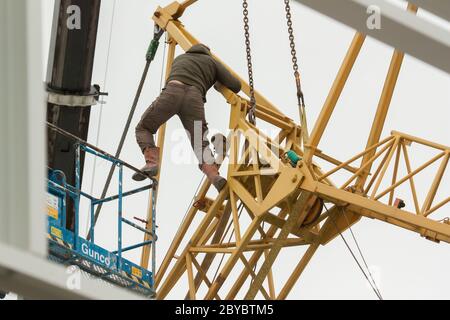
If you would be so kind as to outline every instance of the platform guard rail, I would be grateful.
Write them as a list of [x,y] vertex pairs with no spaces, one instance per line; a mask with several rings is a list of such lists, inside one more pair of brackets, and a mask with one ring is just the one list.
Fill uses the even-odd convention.
[[[140,170],[69,133],[47,122],[49,129],[74,140],[74,146],[76,151],[75,170],[75,186],[69,185],[63,172],[49,168],[48,173],[48,223],[49,259],[56,261],[65,265],[73,265],[88,273],[108,282],[134,291],[149,297],[154,297],[154,290],[155,258],[152,256],[152,271],[145,269],[123,257],[123,253],[132,250],[151,244],[154,248],[157,239],[156,232],[156,215],[154,206],[152,210],[152,229],[148,230],[123,217],[123,199],[141,192],[156,188],[157,184],[153,179],[151,184],[125,192],[123,190],[123,178],[124,168],[143,174]],[[118,167],[118,191],[116,195],[98,199],[86,193],[81,190],[81,152],[84,152],[103,159]],[[105,249],[95,243],[95,210],[96,206],[117,200],[117,211],[118,231],[117,250],[111,251]],[[90,201],[90,238],[84,238],[79,234],[80,204],[82,196]],[[137,230],[150,235],[152,240],[143,242],[129,246],[123,248],[123,224],[126,224]],[[73,230],[66,229],[66,210],[67,196],[74,200],[75,214]]]

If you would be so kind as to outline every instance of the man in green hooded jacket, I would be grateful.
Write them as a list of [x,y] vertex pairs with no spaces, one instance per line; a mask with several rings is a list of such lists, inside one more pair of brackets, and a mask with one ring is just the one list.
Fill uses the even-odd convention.
[[[204,105],[207,92],[217,81],[237,94],[241,89],[241,83],[219,62],[212,57],[209,48],[201,43],[194,46],[184,54],[177,57],[173,62],[172,68],[165,87],[160,95],[144,113],[136,129],[136,140],[143,153],[146,163],[142,170],[149,176],[156,176],[159,169],[159,150],[156,146],[153,136],[162,124],[166,123],[173,115],[178,115],[190,139],[193,150],[200,164],[200,168],[206,175],[211,183],[220,192],[227,182],[219,173],[213,154],[209,147],[209,142],[206,138],[208,127],[205,117]],[[147,177],[135,173],[133,179],[140,182]]]

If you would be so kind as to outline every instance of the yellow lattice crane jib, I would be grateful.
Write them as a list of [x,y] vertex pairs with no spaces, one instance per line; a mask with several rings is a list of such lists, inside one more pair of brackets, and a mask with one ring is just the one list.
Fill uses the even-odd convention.
[[[430,217],[450,203],[450,196],[437,204],[435,198],[450,158],[450,147],[438,144],[406,134],[394,131],[385,140],[380,138],[404,55],[395,50],[366,148],[343,163],[317,148],[365,40],[364,34],[356,33],[319,116],[306,143],[302,145],[304,125],[297,124],[255,90],[255,117],[277,129],[276,136],[267,136],[246,119],[250,106],[251,90],[249,84],[229,68],[230,72],[240,80],[245,98],[225,88],[218,88],[231,108],[229,123],[230,135],[228,139],[230,143],[228,173],[228,186],[213,199],[207,196],[209,185],[206,181],[200,188],[156,275],[157,299],[164,299],[183,276],[188,280],[187,299],[254,299],[258,294],[267,299],[285,299],[289,294],[320,245],[327,244],[364,217],[380,220],[417,233],[432,241],[450,243],[450,225],[447,219],[437,221]],[[175,2],[164,8],[159,7],[153,17],[154,22],[168,33],[169,45],[167,74],[173,61],[176,45],[186,51],[199,41],[185,29],[179,19],[187,8],[197,1]],[[272,267],[284,247],[308,246],[286,281],[275,286],[278,276]],[[419,203],[414,178],[435,163],[439,163],[437,172],[431,178],[431,186],[424,201]],[[415,170],[411,165],[410,144],[417,144],[435,151],[436,155]],[[416,212],[409,212],[396,205],[395,196],[399,186],[409,186]],[[346,173],[349,179],[341,186],[334,184],[333,177],[338,174]],[[141,264],[147,267],[150,251],[149,246],[143,249]],[[163,151],[165,126],[159,132],[158,145]],[[325,171],[317,164],[324,161],[332,169]],[[406,174],[401,176],[401,157],[405,162]],[[213,267],[222,256],[226,256],[215,271]],[[200,224],[192,224],[197,215],[202,217]],[[410,5],[408,9],[416,13],[417,7]],[[183,248],[179,247],[182,242],[188,244]],[[250,287],[243,286],[250,279]],[[388,175],[390,167],[394,174]]]

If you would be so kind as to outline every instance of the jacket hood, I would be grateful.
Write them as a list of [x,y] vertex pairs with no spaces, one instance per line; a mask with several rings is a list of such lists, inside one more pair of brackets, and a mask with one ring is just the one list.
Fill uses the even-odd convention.
[[208,47],[202,44],[198,44],[193,46],[186,52],[189,53],[194,53],[201,54],[210,55],[211,53]]

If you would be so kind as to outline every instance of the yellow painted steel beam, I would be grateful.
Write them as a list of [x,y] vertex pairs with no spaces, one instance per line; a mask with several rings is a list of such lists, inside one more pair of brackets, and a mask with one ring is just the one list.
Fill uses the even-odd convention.
[[374,188],[372,189],[372,193],[371,198],[374,198],[377,191],[380,186],[386,172],[390,163],[390,161],[395,153],[396,148],[400,146],[400,138],[396,137],[392,146],[387,154],[387,157],[385,162],[382,166],[382,168],[379,176]]
[[379,167],[373,176],[372,180],[369,184],[366,190],[369,190],[372,184],[378,176],[387,160],[390,154],[399,144],[399,140],[394,139],[390,141],[385,145],[370,158],[369,161],[359,168],[357,172],[342,185],[341,189],[345,189],[357,178],[375,161],[383,154],[386,152],[386,154],[381,163]]
[[197,2],[199,0],[186,0],[182,2],[181,3],[176,1],[173,2],[164,8],[165,13],[166,12],[171,16],[176,19],[180,18],[184,13],[187,8]]
[[[240,257],[245,267],[249,272],[249,273],[253,280],[256,278],[256,275],[248,262],[242,254],[241,253]],[[269,295],[263,286],[262,286],[257,290],[261,292],[266,300],[270,300],[270,296]]]
[[393,139],[395,138],[391,136],[387,138],[366,150],[353,157],[349,160],[342,163],[328,172],[322,175],[318,178],[319,181],[323,179],[328,177],[334,173],[347,166],[363,156],[365,154],[370,151],[375,149],[384,144],[387,143]]
[[[193,45],[200,43],[197,39],[193,37],[190,33],[186,31],[180,22],[176,20],[177,16],[173,16],[173,10],[168,10],[168,8],[163,8],[159,7],[155,13],[153,19],[160,27],[168,32],[179,44],[181,48],[185,51],[189,50]],[[239,79],[242,85],[242,91],[250,98],[250,87],[248,83],[241,77],[237,74],[222,61],[218,56],[213,54],[213,57],[224,65],[237,79]],[[283,113],[277,108],[267,99],[257,91],[255,91],[255,96],[257,103],[266,106],[266,107],[275,111],[280,114]]]
[[[264,238],[256,240],[252,240],[247,244],[250,246],[255,246],[262,245],[260,246],[272,245],[276,240],[275,238],[271,238],[266,235]],[[198,248],[234,248],[238,246],[240,242],[223,242],[225,243],[213,244],[203,245]],[[283,243],[283,245],[289,246],[293,246],[302,245],[305,243],[305,240],[300,238],[287,238]]]
[[286,240],[291,231],[297,223],[302,224],[306,217],[311,207],[308,205],[311,201],[312,195],[308,192],[302,192],[300,196],[293,206],[286,222],[278,235],[277,240],[273,245],[268,254],[265,260],[245,297],[245,300],[249,300],[254,299],[257,293],[271,269],[274,262],[278,256],[283,246],[282,242]]
[[[164,299],[173,287],[175,286],[185,269],[186,263],[185,257],[189,250],[190,246],[195,246],[201,244],[201,239],[203,239],[205,231],[211,223],[216,216],[216,211],[222,204],[229,195],[229,190],[226,186],[221,192],[216,199],[206,216],[202,220],[199,226],[196,230],[191,238],[190,242],[184,250],[180,257],[176,262],[172,269],[165,280],[160,286],[157,291],[157,299]],[[217,293],[211,296],[215,297]]]
[[[164,259],[159,268],[155,278],[155,286],[158,287],[177,251],[181,243],[193,221],[198,210],[195,206],[191,206],[189,210],[185,220],[180,227],[167,252]],[[206,180],[200,189],[198,194],[195,199],[195,201],[202,199],[206,194],[210,185]]]
[[[203,270],[196,260],[194,256],[192,260],[192,261],[194,265],[198,271],[202,278],[202,281],[206,284],[208,288],[210,288],[212,284],[211,283],[207,276],[206,272]],[[219,300],[221,300],[219,295],[216,295],[216,299]]]
[[240,258],[240,257],[248,243],[250,241],[257,230],[261,223],[261,217],[256,217],[251,223],[242,237],[240,245],[234,249],[232,254],[227,260],[224,266],[213,283],[211,287],[208,291],[204,299],[209,300],[213,298],[218,292],[221,288],[234,267],[236,263]]
[[[450,238],[450,225],[438,222],[419,215],[414,214],[382,203],[365,197],[332,187],[322,183],[312,182],[305,180],[301,187],[303,189],[314,193],[320,196],[325,196],[332,198],[336,201],[340,201],[348,204],[350,210],[362,215],[373,218],[403,227],[405,224],[411,226],[418,232],[422,234],[419,230],[437,234],[444,242],[449,242]],[[401,225],[392,222],[394,221],[398,221],[403,224]]]
[[[339,166],[343,164],[344,163],[328,155],[323,153],[321,150],[317,149],[314,155],[319,158],[334,165]],[[342,168],[352,173],[356,173],[358,169],[355,167],[348,165],[343,165]]]
[[[291,230],[291,234],[303,239],[307,242],[310,243],[314,242],[318,236],[317,234],[313,232],[309,226],[307,227],[309,228],[301,228],[297,230],[295,229]],[[264,221],[281,229],[283,228],[286,222],[287,221],[279,216],[276,216],[269,213],[263,216]]]
[[[230,218],[232,209],[231,202],[227,200],[227,204],[222,214],[219,218],[219,220],[215,228],[214,234],[211,240],[211,244],[217,244],[221,242],[227,230],[227,225]],[[223,252],[217,252],[212,249],[204,251],[196,251],[201,252],[207,253],[203,259],[201,266],[203,270],[208,271],[212,264],[215,257],[217,253],[227,253],[225,248]],[[194,282],[196,292],[201,284],[202,279],[200,274],[198,272]],[[193,252],[196,250],[192,246],[189,250]]]
[[432,208],[425,212],[424,216],[428,216],[437,210],[441,208],[448,203],[450,203],[450,197],[447,198],[436,205]]
[[[395,49],[392,59],[379,102],[375,116],[368,139],[366,148],[369,148],[379,142],[384,126],[390,106],[401,68],[404,58],[404,53]],[[371,165],[369,165],[366,171],[360,175],[356,183],[357,188],[362,189],[362,188],[366,181],[370,172]],[[365,154],[360,165],[364,166],[374,154],[375,150]],[[408,6],[408,10],[412,12],[417,13],[418,8],[410,3]]]
[[182,2],[181,5],[182,8],[186,9],[190,6],[194,4],[194,3],[198,1],[199,0],[186,0]]
[[[251,275],[248,269],[241,270],[242,271],[230,290],[229,291],[226,297],[227,300],[231,300],[236,298],[236,296],[248,277]],[[265,251],[261,250],[253,253],[249,261],[249,265],[253,268],[256,264]],[[277,227],[271,226],[265,235],[268,237],[273,237],[278,229]],[[287,210],[283,210],[280,214],[280,218],[284,218],[287,214]]]
[[[412,191],[413,199],[417,215],[420,211],[417,194],[415,186],[414,178],[412,175],[410,179],[409,179],[411,191]],[[403,142],[402,144],[402,149],[404,156],[406,166],[408,175],[409,173],[410,175],[412,171],[408,153],[407,148]]]
[[[188,251],[195,253],[215,253],[219,254],[220,253],[231,254],[235,248],[239,246],[239,243],[232,242],[234,243],[228,243],[224,246],[219,246],[207,245],[196,247],[191,247]],[[271,249],[273,245],[276,240],[271,240],[270,242],[262,243],[255,243],[255,241],[250,241],[244,251],[255,251],[263,249]],[[292,239],[286,239],[280,242],[283,247],[290,247],[303,246],[309,243],[302,238],[296,239],[290,238]]]
[[360,33],[356,33],[349,48],[344,60],[335,80],[327,98],[319,116],[311,133],[308,145],[306,146],[305,159],[306,164],[310,164],[313,156],[318,146],[335,108],[353,67],[364,43],[366,37]]
[[[441,170],[445,169],[446,163],[449,160],[445,161],[446,156],[447,152],[442,152],[431,159],[409,174],[398,181],[394,184],[378,194],[376,194],[375,189],[372,196],[370,197],[376,200],[380,199],[385,195],[411,178],[411,177],[416,175],[433,164],[433,163],[442,158],[444,158],[444,167],[441,166]],[[442,174],[438,178],[442,178]]]
[[188,252],[186,255],[186,264],[188,276],[189,290],[189,296],[190,300],[196,300],[196,293],[193,276],[192,262],[192,258],[191,253]]
[[318,241],[320,245],[325,245],[335,239],[339,234],[347,230],[355,224],[361,219],[361,215],[350,211],[346,208],[342,207],[334,206],[329,209],[329,217],[321,228]]
[[[276,296],[275,285],[274,276],[272,268],[269,271],[267,278],[268,285],[269,289],[270,298],[271,300],[275,300]],[[268,257],[269,251],[265,249],[264,253],[266,260]]]
[[[160,149],[159,153],[160,165],[160,169],[157,174],[156,179],[158,182],[161,174],[161,165],[163,157],[164,145],[165,138],[166,124],[164,124],[159,128],[158,133],[157,145]],[[168,78],[172,65],[175,55],[176,43],[173,39],[169,38],[168,43],[169,43],[169,47],[167,55],[166,74],[166,79]],[[146,229],[152,231],[152,216],[153,198],[152,193],[155,192],[154,200],[157,200],[157,189],[150,189],[149,203],[147,217],[147,221]],[[147,245],[142,248],[141,259],[140,266],[147,269],[149,262],[151,245]],[[146,233],[144,237],[144,242],[151,240],[152,238],[151,234]]]
[[440,144],[421,138],[404,133],[396,131],[392,131],[391,134],[395,136],[399,136],[400,137],[406,141],[417,143],[426,146],[443,151],[450,151],[450,146],[448,146]]
[[[423,220],[418,222],[405,222],[406,219],[402,218],[397,218],[392,215],[387,215],[384,213],[379,213],[378,208],[377,210],[373,210],[353,205],[349,205],[349,210],[356,212],[359,214],[372,219],[376,219],[402,228],[419,234],[421,236],[431,241],[438,242],[442,241],[450,244],[450,238],[449,234],[450,224],[449,225],[446,219],[445,219],[440,222],[433,220],[427,218],[428,222]],[[441,225],[443,229],[436,231],[434,227],[436,224]],[[423,216],[411,215],[414,217],[420,217],[424,218]],[[445,227],[448,231],[442,231]],[[408,215],[411,213],[407,213]]]
[[291,274],[283,287],[277,297],[277,300],[285,300],[288,296],[292,289],[295,285],[305,269],[307,265],[308,265],[319,246],[319,242],[315,242],[309,246],[307,250]]
[[[397,149],[396,157],[395,159],[394,168],[392,176],[391,185],[393,185],[397,182],[398,172],[400,161],[401,152],[403,143],[403,141],[401,141],[401,143]],[[395,193],[395,192],[394,188],[390,193],[389,196],[389,200],[388,204],[391,205],[393,205]]]

